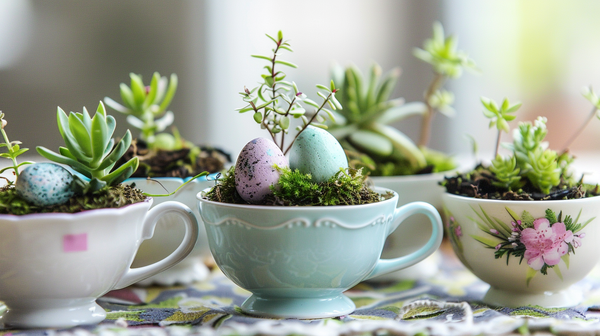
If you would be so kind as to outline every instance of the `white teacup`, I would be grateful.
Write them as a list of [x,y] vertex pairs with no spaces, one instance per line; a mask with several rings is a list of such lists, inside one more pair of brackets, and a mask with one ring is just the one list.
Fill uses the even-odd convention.
[[[186,206],[177,202],[163,203],[149,210],[153,200],[149,197],[146,201],[118,208],[91,210],[73,214],[57,213],[23,215],[24,216],[0,215],[0,300],[6,303],[8,310],[0,318],[0,324],[19,328],[64,327],[97,323],[105,319],[106,313],[94,300],[111,290],[122,288],[162,271],[176,264],[188,255],[195,245],[198,234],[198,224],[191,210]],[[182,216],[186,231],[184,239],[172,253],[163,259],[145,267],[130,268],[136,252],[142,241],[152,237],[156,223],[161,216],[172,213]]]

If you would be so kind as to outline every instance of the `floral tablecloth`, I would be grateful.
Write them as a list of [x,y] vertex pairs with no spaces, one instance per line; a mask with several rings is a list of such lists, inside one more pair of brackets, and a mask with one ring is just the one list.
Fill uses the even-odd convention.
[[433,277],[423,280],[380,283],[372,282],[362,283],[345,293],[355,302],[357,309],[352,314],[332,319],[304,320],[259,318],[243,314],[239,308],[249,293],[233,284],[216,268],[206,281],[196,283],[190,286],[166,287],[131,287],[109,293],[97,301],[107,312],[108,318],[99,325],[78,327],[64,330],[16,330],[0,329],[0,335],[201,335],[444,335],[464,335],[520,333],[541,331],[559,334],[571,334],[577,332],[600,333],[600,268],[596,268],[588,277],[576,285],[585,291],[586,300],[580,307],[548,309],[537,307],[506,308],[502,307],[489,307],[479,302],[489,286],[475,277],[452,257],[451,252],[446,251],[442,260],[441,271]]

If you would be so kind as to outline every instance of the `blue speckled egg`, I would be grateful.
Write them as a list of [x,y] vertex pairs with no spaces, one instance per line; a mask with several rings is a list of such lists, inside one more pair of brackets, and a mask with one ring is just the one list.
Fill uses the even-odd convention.
[[278,182],[280,174],[273,166],[288,167],[288,160],[276,144],[269,140],[264,138],[256,138],[245,145],[238,157],[235,167],[235,173],[236,189],[240,196],[246,201],[250,203],[257,204],[263,202],[268,195],[272,194],[270,187]]
[[74,195],[74,191],[70,188],[73,181],[73,176],[68,170],[59,165],[52,163],[36,163],[29,166],[21,172],[15,186],[18,195],[29,202],[38,206],[48,206],[62,204]]
[[300,134],[292,146],[290,153],[290,168],[293,170],[297,169],[301,172],[307,174],[311,174],[313,181],[318,183],[326,181],[340,171],[340,168],[348,168],[348,161],[343,149],[337,140],[326,130],[311,126],[309,126]]

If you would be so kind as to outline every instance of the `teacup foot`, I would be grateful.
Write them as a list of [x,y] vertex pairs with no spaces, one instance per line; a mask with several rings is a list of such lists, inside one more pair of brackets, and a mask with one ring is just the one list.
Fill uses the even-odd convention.
[[9,302],[7,304],[9,308],[0,317],[0,326],[20,329],[25,328],[67,328],[80,325],[96,324],[102,321],[106,318],[106,312],[94,301],[89,301],[80,305],[74,305],[53,307],[45,303],[41,307],[27,306],[12,308]]
[[483,298],[483,302],[489,305],[494,306],[519,307],[520,306],[539,306],[547,308],[568,307],[578,306],[583,300],[583,296],[581,290],[571,287],[561,291],[538,293],[528,293],[507,291],[491,287]]
[[349,298],[342,294],[330,297],[308,298],[283,298],[279,297],[275,298],[266,298],[252,295],[243,303],[241,307],[244,312],[253,315],[262,317],[281,318],[313,319],[322,318],[330,318],[349,314],[355,310],[356,306]]

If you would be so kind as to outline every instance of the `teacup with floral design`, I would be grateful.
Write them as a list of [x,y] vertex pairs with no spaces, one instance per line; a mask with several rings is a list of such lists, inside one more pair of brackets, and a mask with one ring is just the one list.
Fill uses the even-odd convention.
[[582,292],[572,285],[586,276],[600,259],[600,245],[596,243],[599,236],[600,197],[594,197],[566,200],[532,201],[504,201],[472,198],[444,193],[443,198],[446,215],[447,231],[454,250],[462,263],[481,279],[491,285],[483,300],[490,305],[511,306],[537,305],[547,307],[561,307],[574,306],[582,302]]

